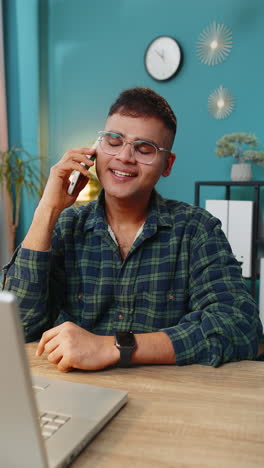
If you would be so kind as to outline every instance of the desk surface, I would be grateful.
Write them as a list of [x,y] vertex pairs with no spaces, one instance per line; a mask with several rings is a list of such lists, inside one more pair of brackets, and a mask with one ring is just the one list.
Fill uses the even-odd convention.
[[96,372],[87,372],[75,371],[65,374],[61,373],[43,357],[34,358],[36,344],[28,344],[26,347],[32,374],[97,385],[129,390],[129,402],[96,437],[78,458],[74,464],[74,468],[78,468],[90,466],[100,468],[143,468],[147,467],[212,468],[251,468],[264,466],[264,363],[248,361],[227,364],[217,369],[205,366],[195,365],[182,367],[172,366],[144,366],[128,369],[113,369]]

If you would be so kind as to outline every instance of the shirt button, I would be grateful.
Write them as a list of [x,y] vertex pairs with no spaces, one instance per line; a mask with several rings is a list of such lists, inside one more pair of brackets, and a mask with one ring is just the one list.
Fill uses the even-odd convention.
[[119,314],[118,317],[119,320],[123,320],[124,319],[124,315],[123,314]]

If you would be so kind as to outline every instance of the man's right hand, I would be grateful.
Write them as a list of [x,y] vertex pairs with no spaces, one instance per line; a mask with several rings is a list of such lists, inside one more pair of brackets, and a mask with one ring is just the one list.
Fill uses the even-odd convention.
[[[69,149],[63,156],[60,161],[51,168],[49,177],[42,197],[40,202],[39,207],[45,207],[47,209],[55,210],[60,212],[73,204],[76,200],[80,192],[85,186],[89,179],[89,171],[80,163],[83,163],[90,167],[94,165],[94,162],[90,160],[88,156],[90,156],[95,153],[95,149],[89,148],[76,148],[72,149]],[[78,182],[72,195],[68,195],[68,188],[70,184],[69,178],[73,170],[79,171],[85,177],[80,177]]]
[[[56,223],[62,211],[73,204],[76,200],[80,192],[88,182],[89,172],[81,163],[90,167],[95,163],[88,158],[95,153],[95,148],[77,148],[68,150],[63,156],[59,162],[52,167],[50,173],[43,195],[37,208],[30,228],[22,244],[23,248],[39,251],[45,251],[50,249],[52,234]],[[80,171],[83,177],[80,177],[72,195],[68,195],[68,188],[70,184],[69,178],[73,170]]]

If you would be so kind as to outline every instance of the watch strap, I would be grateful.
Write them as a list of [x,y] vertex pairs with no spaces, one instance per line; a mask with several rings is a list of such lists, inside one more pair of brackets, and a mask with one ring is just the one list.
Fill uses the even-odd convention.
[[124,348],[119,348],[120,354],[120,359],[118,363],[118,366],[121,367],[127,367],[131,365],[132,354],[134,350],[134,348],[128,348],[122,347]]

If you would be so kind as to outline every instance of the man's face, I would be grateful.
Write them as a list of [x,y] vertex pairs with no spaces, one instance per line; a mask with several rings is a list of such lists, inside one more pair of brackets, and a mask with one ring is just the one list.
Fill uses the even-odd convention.
[[[172,153],[159,152],[152,164],[147,165],[137,162],[132,154],[130,144],[126,144],[118,155],[113,156],[103,153],[99,145],[97,149],[97,160],[96,164],[97,174],[104,189],[107,198],[112,197],[124,200],[137,201],[148,199],[154,187],[161,175],[165,177],[169,175],[176,156]],[[134,117],[118,114],[108,117],[104,130],[116,133],[123,135],[125,139],[131,143],[137,140],[152,141],[159,147],[170,149],[171,133],[164,125],[162,121],[154,117]]]

